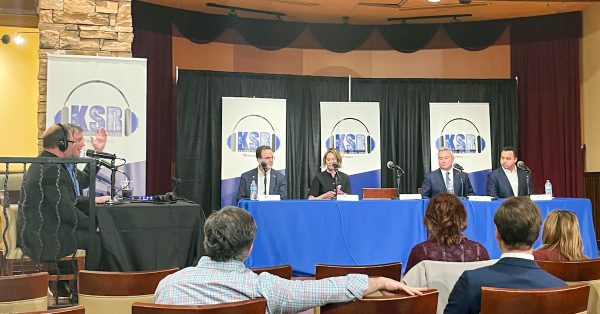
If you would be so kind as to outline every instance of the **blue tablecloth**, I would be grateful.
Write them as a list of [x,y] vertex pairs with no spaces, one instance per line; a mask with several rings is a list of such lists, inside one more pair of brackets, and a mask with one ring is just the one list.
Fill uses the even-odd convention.
[[[247,267],[259,267],[291,263],[295,276],[314,276],[315,264],[362,265],[386,263],[400,261],[405,265],[412,247],[426,239],[427,233],[422,221],[428,200],[369,200],[354,202],[291,200],[284,201],[252,201],[242,200],[239,206],[248,210],[255,219],[258,229],[252,252],[246,262]],[[465,232],[467,237],[483,244],[487,249],[491,258],[498,258],[501,253],[497,245],[493,217],[502,200],[488,202],[476,202],[464,201],[467,212],[468,227]],[[591,202],[587,199],[558,198],[551,201],[536,201],[544,218],[553,209],[566,209],[576,213],[580,222],[585,254],[592,258],[598,257],[598,252],[592,218]],[[541,245],[539,239],[534,247]]]

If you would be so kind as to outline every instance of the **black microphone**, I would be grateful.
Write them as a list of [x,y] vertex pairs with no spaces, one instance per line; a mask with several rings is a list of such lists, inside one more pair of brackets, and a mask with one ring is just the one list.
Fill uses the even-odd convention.
[[116,155],[114,154],[103,152],[92,150],[87,150],[86,152],[86,156],[93,158],[101,158],[110,159],[112,160],[117,159]]
[[113,165],[105,161],[100,159],[96,159],[96,163],[101,166],[103,166],[110,170],[114,169],[113,168]]
[[463,167],[459,164],[458,163],[454,163],[453,166],[453,168],[457,170],[462,172],[464,171],[464,167]]
[[261,162],[260,164],[264,172],[267,172],[267,163],[265,161],[261,161]]
[[393,162],[392,161],[388,161],[387,164],[386,164],[389,169],[400,171],[403,173],[405,173],[405,172],[401,167],[397,165]]
[[516,166],[522,170],[523,170],[527,172],[531,172],[530,168],[526,166],[526,164],[522,161],[519,160],[516,165]]
[[332,165],[334,169],[338,169],[339,167],[339,165],[335,162],[334,161]]

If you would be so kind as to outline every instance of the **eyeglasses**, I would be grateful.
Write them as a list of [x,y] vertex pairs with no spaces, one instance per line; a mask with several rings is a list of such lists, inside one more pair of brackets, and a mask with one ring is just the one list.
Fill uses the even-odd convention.
[[68,140],[67,139],[67,143],[73,143],[75,145],[77,142],[76,141]]
[[274,160],[274,157],[264,157],[266,158],[262,158],[260,159],[267,160]]

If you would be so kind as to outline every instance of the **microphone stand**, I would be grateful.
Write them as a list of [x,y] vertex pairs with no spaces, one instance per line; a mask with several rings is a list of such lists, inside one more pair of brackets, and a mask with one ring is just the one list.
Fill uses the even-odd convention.
[[527,194],[527,196],[529,196],[531,195],[530,190],[530,171],[528,168],[526,171],[525,169],[526,178]]
[[338,186],[341,180],[340,180],[337,168],[334,167],[334,187],[333,192],[334,190],[334,198],[332,198],[337,200],[337,198]]
[[115,166],[115,159],[112,159],[111,162],[111,168],[110,166],[111,174],[111,180],[110,178],[111,184],[111,188],[110,193],[111,201],[115,199],[116,195],[115,185],[117,168]]
[[267,169],[265,168],[263,168],[264,178],[263,183],[264,181],[264,195],[267,195]]
[[397,193],[398,195],[401,193],[400,190],[401,182],[400,177],[404,174],[405,174],[404,170],[402,168],[398,167],[396,170],[396,183]]

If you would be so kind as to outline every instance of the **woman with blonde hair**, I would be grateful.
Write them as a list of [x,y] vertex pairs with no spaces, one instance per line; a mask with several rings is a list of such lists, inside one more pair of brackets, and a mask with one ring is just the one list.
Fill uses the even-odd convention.
[[572,212],[564,210],[554,210],[548,214],[544,223],[542,234],[542,246],[533,253],[535,260],[554,261],[575,261],[588,259],[583,252],[583,245],[577,216]]
[[342,164],[342,158],[339,152],[334,148],[329,148],[325,153],[322,161],[326,169],[316,175],[312,181],[308,199],[332,199],[341,194],[349,194],[352,192],[348,175],[338,170]]
[[423,222],[428,232],[428,239],[425,241],[414,246],[410,252],[406,268],[406,273],[415,265],[424,260],[444,261],[453,262],[467,262],[489,260],[489,255],[486,249],[480,243],[468,239],[463,233],[467,226],[467,215],[464,206],[460,200],[456,195],[447,193],[439,193],[430,200],[426,210]]

